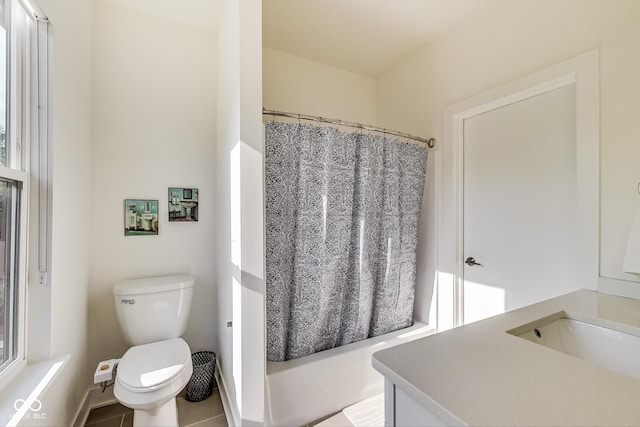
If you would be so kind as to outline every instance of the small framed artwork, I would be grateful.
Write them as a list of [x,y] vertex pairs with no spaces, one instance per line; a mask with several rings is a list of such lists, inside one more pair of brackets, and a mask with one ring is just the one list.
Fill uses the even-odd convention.
[[158,200],[128,199],[124,199],[124,235],[127,236],[154,235],[158,235]]
[[197,222],[199,214],[198,197],[198,188],[184,188],[170,187],[168,190],[168,206],[169,222]]

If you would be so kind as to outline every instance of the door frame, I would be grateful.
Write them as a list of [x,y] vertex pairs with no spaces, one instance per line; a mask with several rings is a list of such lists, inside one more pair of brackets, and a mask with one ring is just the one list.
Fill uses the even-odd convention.
[[577,229],[576,276],[583,289],[597,290],[599,269],[599,51],[596,49],[444,108],[444,141],[438,168],[438,192],[437,283],[434,297],[437,305],[436,315],[436,330],[444,330],[464,324],[463,311],[463,284],[464,278],[463,249],[463,202],[464,198],[463,129],[464,120],[568,85],[575,84],[576,102]]

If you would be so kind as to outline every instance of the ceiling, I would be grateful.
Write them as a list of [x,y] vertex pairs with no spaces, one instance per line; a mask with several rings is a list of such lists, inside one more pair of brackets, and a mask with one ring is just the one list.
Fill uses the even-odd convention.
[[481,9],[494,0],[263,0],[263,42],[265,46],[372,77],[377,76],[456,24],[472,18]]
[[[377,76],[453,26],[472,18],[478,11],[496,0],[263,0],[263,44],[268,47],[371,77]],[[224,0],[109,0],[125,6],[168,18],[181,23],[217,31]]]

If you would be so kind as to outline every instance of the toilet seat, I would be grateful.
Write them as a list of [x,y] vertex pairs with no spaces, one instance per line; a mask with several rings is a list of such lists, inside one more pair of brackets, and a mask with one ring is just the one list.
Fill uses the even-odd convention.
[[122,387],[136,393],[147,393],[163,387],[192,366],[190,350],[186,342],[181,337],[132,347],[124,355],[118,365],[117,372],[117,379]]

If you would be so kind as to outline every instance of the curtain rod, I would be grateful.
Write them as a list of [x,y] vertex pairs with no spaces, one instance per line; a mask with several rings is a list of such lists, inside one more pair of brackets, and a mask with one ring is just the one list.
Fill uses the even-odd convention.
[[295,119],[313,121],[351,127],[383,133],[417,141],[424,144],[431,149],[435,147],[436,143],[435,137],[427,139],[404,133],[364,124],[317,116],[271,110],[263,109],[263,115],[267,115],[292,118]]

